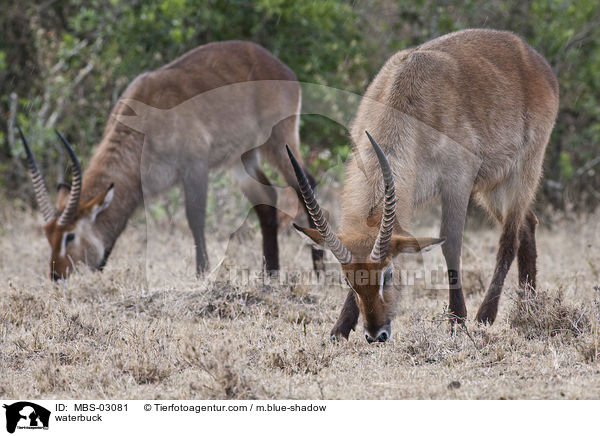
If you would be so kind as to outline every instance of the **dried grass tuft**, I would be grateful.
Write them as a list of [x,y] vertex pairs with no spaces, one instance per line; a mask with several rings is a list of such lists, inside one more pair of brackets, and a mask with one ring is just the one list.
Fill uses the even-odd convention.
[[405,344],[402,349],[414,364],[429,364],[447,361],[449,359],[453,359],[456,355],[464,346],[464,337],[460,335],[452,336],[449,331],[448,326],[447,319],[437,319],[429,320],[425,319],[421,313],[414,313],[409,320],[410,329],[403,335],[402,340]]
[[528,339],[541,339],[561,335],[568,337],[577,337],[591,332],[592,326],[589,309],[582,306],[573,306],[565,303],[562,288],[553,296],[542,290],[534,290],[530,288],[524,290],[519,290],[513,298],[513,305],[509,314],[509,326]]
[[301,347],[295,350],[284,349],[270,354],[268,358],[268,362],[269,366],[279,369],[288,375],[305,374],[317,375],[326,368],[330,367],[334,360],[343,352],[341,348],[328,347],[323,343],[320,348],[318,345],[307,347]]
[[230,348],[232,344],[227,344],[217,347],[213,347],[209,350],[199,348],[193,345],[188,345],[183,352],[183,357],[186,362],[194,368],[198,368],[208,375],[208,380],[201,385],[202,390],[195,386],[194,389],[207,391],[208,397],[216,399],[236,399],[245,400],[258,398],[259,393],[264,393],[257,381],[247,375],[244,370],[244,366],[240,361],[239,356],[235,356]]

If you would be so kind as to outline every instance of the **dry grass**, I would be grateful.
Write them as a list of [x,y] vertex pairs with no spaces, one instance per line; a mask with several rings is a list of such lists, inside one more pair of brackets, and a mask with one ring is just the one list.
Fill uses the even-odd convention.
[[[116,246],[106,271],[101,274],[82,270],[67,283],[53,284],[47,278],[47,246],[38,221],[24,208],[13,204],[0,211],[0,398],[218,398],[229,399],[276,398],[376,399],[405,398],[600,398],[599,328],[600,312],[598,217],[556,225],[553,230],[539,230],[539,293],[517,293],[514,270],[509,277],[496,324],[488,328],[470,322],[452,335],[444,316],[447,294],[442,291],[404,290],[390,343],[370,346],[364,340],[361,327],[346,343],[332,344],[326,339],[346,295],[340,286],[323,287],[298,284],[265,283],[257,278],[248,284],[229,277],[228,268],[260,265],[260,240],[253,217],[247,221],[229,244],[229,257],[217,281],[194,279],[192,245],[181,210],[174,213],[174,223],[154,222],[153,241],[146,240],[142,216],[135,218]],[[498,231],[477,229],[467,231],[464,260],[468,307],[471,321],[492,273]],[[284,271],[296,264],[309,269],[309,250],[295,236],[285,231],[281,238],[281,261]],[[211,253],[227,242],[227,226],[238,218],[224,214],[225,224],[208,232]],[[419,234],[433,235],[438,231],[433,221],[419,224]],[[439,250],[428,254],[423,261],[436,266],[442,260]],[[148,269],[143,261],[147,241],[152,247],[148,255]]]
[[551,337],[562,334],[572,338],[592,333],[592,324],[589,314],[596,308],[580,305],[575,307],[564,303],[563,292],[560,288],[554,296],[549,295],[545,290],[537,291],[529,288],[524,290],[518,290],[513,300],[514,305],[509,317],[509,325],[525,337],[529,339]]

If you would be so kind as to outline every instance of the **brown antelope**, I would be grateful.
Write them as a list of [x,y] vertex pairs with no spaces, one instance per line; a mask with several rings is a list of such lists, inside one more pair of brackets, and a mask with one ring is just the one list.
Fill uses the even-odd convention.
[[[347,338],[362,313],[366,337],[369,342],[389,340],[397,293],[391,283],[392,261],[399,253],[415,252],[441,244],[448,270],[449,286],[449,310],[455,321],[463,322],[467,314],[461,283],[461,246],[467,207],[471,195],[503,226],[493,278],[476,318],[481,323],[494,323],[504,281],[513,259],[517,255],[520,286],[536,286],[536,254],[535,231],[538,220],[530,208],[540,177],[544,153],[557,114],[558,102],[557,79],[543,57],[513,33],[472,29],[449,34],[414,48],[396,53],[383,67],[367,90],[351,128],[351,135],[356,148],[347,166],[342,203],[341,231],[336,235],[330,228],[299,165],[294,163],[304,200],[316,223],[317,230],[296,228],[317,244],[328,247],[340,262],[350,288],[341,313],[331,333],[334,338]],[[442,211],[440,238],[414,238],[406,233],[412,211],[436,197],[441,197]],[[367,129],[381,145],[364,135]]]
[[[59,134],[73,163],[74,173],[71,187],[59,186],[56,209],[52,205],[30,149],[21,133],[38,204],[45,220],[45,232],[51,247],[50,271],[53,279],[66,278],[79,261],[95,269],[102,269],[115,243],[135,209],[147,197],[153,196],[178,183],[183,185],[186,213],[196,246],[196,264],[198,272],[204,271],[208,265],[204,233],[208,170],[217,167],[232,168],[242,191],[251,203],[259,218],[263,239],[263,250],[267,271],[275,271],[279,269],[277,235],[276,191],[261,169],[261,154],[299,194],[298,186],[284,149],[286,142],[299,154],[299,115],[301,103],[300,87],[294,73],[283,63],[260,46],[249,42],[229,41],[208,44],[195,49],[157,70],[138,76],[128,87],[112,112],[102,139],[96,149],[86,172],[82,174],[78,159],[66,139]],[[161,113],[161,120],[150,120],[155,128],[142,134],[119,121],[132,118],[140,105],[155,109]],[[312,250],[315,269],[320,267],[322,252]],[[186,108],[183,113],[172,108]],[[309,215],[309,225],[314,225]],[[170,124],[161,124],[162,119]]]

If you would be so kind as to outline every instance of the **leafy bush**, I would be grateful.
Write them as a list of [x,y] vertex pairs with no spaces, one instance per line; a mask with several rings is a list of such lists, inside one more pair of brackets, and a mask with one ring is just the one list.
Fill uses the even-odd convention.
[[[362,93],[383,63],[394,52],[455,30],[471,27],[484,27],[511,30],[521,35],[547,58],[559,78],[561,93],[560,113],[547,152],[546,170],[541,199],[557,206],[595,207],[600,197],[600,39],[600,3],[594,0],[530,0],[519,2],[506,0],[468,1],[457,4],[443,0],[377,0],[370,2],[295,0],[62,0],[41,3],[26,1],[0,3],[0,26],[5,30],[0,45],[0,187],[9,196],[28,196],[31,192],[19,160],[22,150],[11,126],[17,122],[28,131],[44,172],[49,179],[62,179],[65,160],[52,132],[56,125],[66,132],[85,161],[100,138],[109,112],[128,83],[141,72],[158,67],[196,46],[212,41],[232,39],[252,40],[266,47],[294,70],[300,80]],[[341,163],[337,156],[346,156],[350,147],[344,127],[318,116],[304,116],[301,131],[305,151],[310,150],[309,162],[316,171]]]

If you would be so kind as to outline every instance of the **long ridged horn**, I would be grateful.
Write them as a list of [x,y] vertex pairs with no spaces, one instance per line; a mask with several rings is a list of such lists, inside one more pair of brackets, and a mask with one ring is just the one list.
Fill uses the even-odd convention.
[[370,255],[372,260],[378,262],[383,261],[387,256],[394,226],[396,209],[396,201],[394,181],[392,172],[389,163],[380,147],[367,131],[365,132],[371,143],[376,154],[382,171],[385,191],[384,198],[385,197],[381,223],[378,235]]
[[52,220],[55,213],[55,209],[50,200],[45,184],[37,166],[35,159],[27,141],[20,127],[18,125],[17,127],[26,152],[28,169],[33,185],[37,203],[40,210],[46,223]]
[[55,129],[55,131],[63,143],[73,164],[73,173],[70,194],[67,204],[60,217],[57,224],[63,226],[71,224],[77,212],[79,204],[81,191],[81,168],[80,163],[72,147],[69,143],[59,131]]
[[308,211],[312,218],[318,231],[324,239],[324,242],[341,264],[349,264],[352,260],[352,254],[343,244],[336,234],[332,231],[330,226],[323,214],[321,209],[315,197],[314,193],[302,168],[290,150],[286,143],[286,149],[295,172],[303,199]]

